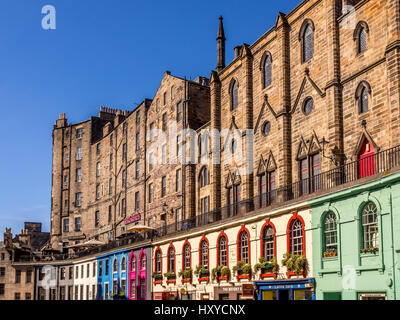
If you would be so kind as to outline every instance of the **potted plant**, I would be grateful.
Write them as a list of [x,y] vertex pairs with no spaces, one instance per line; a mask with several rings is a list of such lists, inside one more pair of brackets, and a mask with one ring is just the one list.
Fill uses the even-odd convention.
[[221,274],[221,270],[223,266],[218,266],[214,268],[213,268],[211,272],[212,280],[218,279],[219,278]]
[[155,281],[160,281],[164,278],[163,277],[161,273],[158,273],[154,272],[152,276]]
[[236,266],[233,266],[233,271],[236,273],[238,281],[240,279],[248,278],[250,282],[252,268],[251,265],[242,260],[238,262]]
[[176,279],[176,275],[175,272],[171,271],[169,271],[163,275],[168,279],[166,280],[174,280]]
[[230,268],[227,266],[223,266],[221,269],[221,278],[226,278],[224,279],[228,280],[230,276]]
[[193,274],[192,268],[187,268],[184,270],[179,271],[178,275],[182,278],[182,282],[190,282],[192,278],[192,272]]
[[361,253],[365,254],[370,253],[376,254],[379,250],[377,247],[372,247],[372,246],[367,248],[361,249]]
[[193,272],[199,277],[199,282],[204,281],[209,281],[209,276],[210,272],[209,271],[206,267],[199,265],[195,268],[197,269]]
[[335,249],[330,249],[326,251],[325,251],[323,255],[325,257],[323,258],[336,257],[337,255],[337,253]]
[[256,274],[259,270],[261,272],[260,276],[261,278],[266,277],[263,275],[269,276],[269,274],[274,274],[274,277],[276,277],[279,270],[279,265],[276,258],[275,257],[269,261],[264,257],[260,257],[258,262],[254,267],[254,271]]
[[305,276],[307,269],[307,260],[305,256],[303,255],[294,255],[290,253],[285,253],[282,261],[282,265],[287,267],[288,272],[288,276],[289,276],[291,272],[296,274],[297,275],[303,274],[303,276]]
[[207,268],[200,265],[199,265],[195,268],[197,269],[193,272],[197,275],[201,277],[202,276],[208,276],[209,274],[209,270]]

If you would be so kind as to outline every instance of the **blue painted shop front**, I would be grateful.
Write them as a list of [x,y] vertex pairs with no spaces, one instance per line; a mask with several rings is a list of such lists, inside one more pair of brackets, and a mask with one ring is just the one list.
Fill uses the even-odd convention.
[[97,298],[99,300],[123,300],[128,299],[128,290],[127,286],[128,280],[128,254],[127,250],[121,250],[95,257],[97,258],[98,291]]
[[257,294],[257,299],[260,300],[315,300],[315,282],[313,277],[308,279],[279,280],[263,281],[255,281],[254,284]]

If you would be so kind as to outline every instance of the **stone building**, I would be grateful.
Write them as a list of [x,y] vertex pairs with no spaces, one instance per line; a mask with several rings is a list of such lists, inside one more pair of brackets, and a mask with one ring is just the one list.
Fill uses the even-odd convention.
[[[387,174],[399,164],[399,142],[400,38],[399,1],[373,1],[305,0],[288,14],[279,13],[275,25],[251,45],[245,44],[235,47],[235,59],[225,65],[225,34],[221,17],[217,39],[217,69],[211,73],[210,82],[211,114],[209,128],[222,131],[221,135],[210,134],[210,150],[220,149],[221,162],[210,165],[210,212],[196,212],[200,218],[192,232],[175,234],[162,240],[163,247],[154,247],[154,258],[161,262],[158,266],[167,264],[167,272],[176,260],[166,252],[180,252],[185,238],[189,243],[192,251],[201,250],[197,244],[208,237],[215,237],[214,227],[225,230],[230,220],[238,216],[243,220],[261,211],[268,214],[295,201],[306,201],[356,185],[380,179],[379,172]],[[296,223],[287,224],[286,240],[288,244],[286,249],[278,250],[278,262],[285,253],[307,254],[308,261],[320,262],[317,250],[296,252],[294,244]],[[279,299],[279,293],[271,296],[267,289],[272,283],[255,280],[259,298]],[[173,286],[172,291],[177,291],[173,277],[167,273],[170,278],[166,283]],[[285,292],[286,298],[297,298],[291,288],[289,292]],[[198,234],[202,224],[206,224],[202,240]],[[211,288],[204,286],[204,295],[211,297]],[[211,262],[216,258],[211,256],[212,240],[205,250],[209,250]],[[240,260],[239,241],[236,261]],[[202,166],[196,166],[196,174],[200,172]],[[310,286],[309,282],[300,284],[305,288]],[[198,184],[197,188],[201,195],[202,185]],[[392,299],[395,294],[391,293],[386,296]],[[154,281],[155,292],[159,283]],[[211,272],[212,265],[205,268]],[[196,246],[192,247],[191,236]],[[305,241],[312,241],[309,235]],[[210,280],[204,277],[206,283]]]
[[0,243],[0,300],[34,300],[34,270],[33,261],[39,259],[40,251],[42,247],[49,239],[49,233],[41,231],[41,223],[24,222],[24,230],[13,238],[10,228],[6,228],[4,235],[4,241]]
[[[400,0],[304,0],[288,14],[278,13],[275,25],[253,43],[235,46],[235,58],[229,64],[225,62],[225,33],[221,16],[217,37],[217,66],[208,79],[200,77],[194,81],[178,78],[166,72],[153,99],[146,99],[134,111],[121,111],[102,107],[99,116],[78,124],[68,124],[64,114],[57,120],[53,133],[52,217],[51,225],[52,247],[60,249],[68,247],[73,242],[95,237],[104,242],[123,236],[134,223],[157,229],[153,233],[153,269],[157,272],[153,284],[153,293],[165,299],[164,280],[171,292],[179,292],[176,263],[184,265],[176,254],[182,250],[185,240],[198,259],[192,261],[211,272],[210,260],[219,263],[219,257],[211,256],[221,228],[225,232],[236,254],[228,255],[235,265],[243,260],[253,265],[266,254],[258,246],[265,245],[262,234],[252,235],[246,220],[251,220],[257,230],[279,211],[278,227],[267,236],[280,237],[280,241],[271,244],[277,261],[281,263],[285,253],[303,256],[323,274],[315,249],[310,249],[311,233],[311,214],[307,202],[341,190],[378,179],[399,165],[400,59]],[[258,299],[297,298],[294,289],[274,295],[268,288],[277,275],[269,271],[265,276],[237,278],[234,285],[255,281]],[[192,287],[187,288],[186,299],[194,292],[197,298],[215,298],[222,294],[205,285],[202,295]],[[242,256],[239,239],[243,236],[249,250],[261,254]],[[197,285],[212,283],[206,276],[199,278]],[[203,243],[207,255],[202,262],[199,246]],[[289,281],[293,275],[290,270],[278,281]],[[298,284],[308,289],[311,282]]]

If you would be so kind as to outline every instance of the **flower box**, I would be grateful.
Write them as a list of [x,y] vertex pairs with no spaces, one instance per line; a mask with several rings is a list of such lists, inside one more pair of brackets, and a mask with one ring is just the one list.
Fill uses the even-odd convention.
[[165,282],[168,284],[176,284],[176,279],[169,279]]
[[229,280],[229,276],[219,276],[217,277],[218,281],[223,281],[224,280],[228,282]]
[[265,272],[261,271],[260,275],[260,279],[262,280],[266,278],[274,278],[274,280],[276,280],[278,275],[278,273],[270,272]]
[[303,278],[306,278],[306,274],[305,270],[300,270],[302,271],[298,274],[294,271],[287,271],[286,274],[288,279],[289,279],[293,276],[303,276]]
[[182,279],[182,281],[181,279],[182,283],[191,283],[192,281],[192,279],[190,278],[186,279]]
[[209,278],[211,277],[208,276],[206,277],[199,277],[198,281],[199,283],[204,282],[209,282]]
[[163,281],[164,280],[155,280],[154,283],[154,285],[160,284],[161,285]]
[[238,274],[237,276],[237,280],[240,281],[242,279],[248,279],[246,280],[251,281],[251,274]]

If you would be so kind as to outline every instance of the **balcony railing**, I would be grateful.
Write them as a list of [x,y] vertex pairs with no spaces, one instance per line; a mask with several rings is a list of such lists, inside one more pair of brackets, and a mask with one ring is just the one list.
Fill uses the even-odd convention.
[[76,253],[78,257],[91,254],[98,253],[132,243],[164,236],[211,224],[231,217],[243,215],[262,208],[266,208],[274,204],[282,203],[299,198],[303,196],[317,192],[331,189],[335,187],[386,171],[396,167],[400,166],[400,145],[393,148],[379,152],[359,160],[348,163],[328,171],[294,183],[248,199],[193,217],[167,225],[162,226],[152,231],[142,234],[131,234],[122,239],[109,242],[108,244]]
[[317,192],[331,189],[335,187],[380,173],[384,172],[393,168],[400,166],[400,145],[393,148],[379,152],[359,160],[353,161],[323,173],[314,176],[310,178],[301,180],[292,184],[275,189],[263,194],[205,213],[199,215],[191,218],[158,228],[154,233],[154,237],[163,236],[224,220],[227,218],[246,214],[259,209],[268,207],[274,204],[282,203],[299,198],[303,196]]

